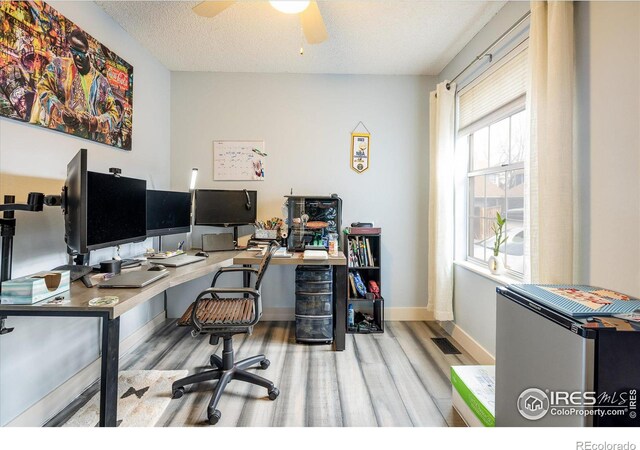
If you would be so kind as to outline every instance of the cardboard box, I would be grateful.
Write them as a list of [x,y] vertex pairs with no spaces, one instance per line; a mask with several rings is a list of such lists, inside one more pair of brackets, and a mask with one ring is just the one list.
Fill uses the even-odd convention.
[[451,366],[452,400],[454,408],[456,409],[468,426],[489,427],[495,427],[495,366]]
[[2,291],[0,301],[1,304],[32,304],[60,294],[70,289],[70,272],[67,270],[55,271],[45,271],[27,276],[6,281],[2,283]]

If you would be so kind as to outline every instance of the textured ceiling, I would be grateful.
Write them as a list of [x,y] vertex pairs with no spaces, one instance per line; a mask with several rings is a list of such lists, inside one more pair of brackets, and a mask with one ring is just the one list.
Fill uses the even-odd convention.
[[482,1],[431,1],[409,0],[365,1],[333,0],[318,2],[329,36],[327,41],[314,45],[304,44],[304,56],[298,53],[303,39],[298,15],[289,15],[278,12],[265,1],[240,1],[213,18],[198,17],[191,9],[198,1],[97,1],[99,5],[171,71],[187,71],[286,73],[377,74],[438,74],[445,66],[498,11],[506,2]]

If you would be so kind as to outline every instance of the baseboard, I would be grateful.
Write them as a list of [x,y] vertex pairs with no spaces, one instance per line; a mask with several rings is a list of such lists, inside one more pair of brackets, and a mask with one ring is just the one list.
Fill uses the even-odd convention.
[[[98,358],[57,388],[44,397],[6,425],[12,427],[33,427],[42,426],[56,414],[63,409],[89,386],[99,379],[101,370],[101,359]],[[124,356],[143,340],[153,333],[155,329],[165,321],[165,312],[163,311],[150,321],[120,343],[120,359]]]
[[495,357],[483,347],[465,331],[457,325],[454,325],[451,334],[452,338],[468,353],[480,364],[485,365],[495,365]]
[[[428,311],[426,307],[395,307],[393,308],[384,308],[385,320],[404,321],[425,321],[434,320],[433,313]],[[282,308],[263,308],[262,321],[291,321],[295,320],[295,308],[280,307]]]
[[428,311],[426,307],[392,307],[384,309],[384,317],[385,321],[431,321],[435,320],[432,312]]
[[263,308],[263,314],[260,320],[263,321],[291,321],[295,320],[295,308],[287,307],[273,307],[271,308]]

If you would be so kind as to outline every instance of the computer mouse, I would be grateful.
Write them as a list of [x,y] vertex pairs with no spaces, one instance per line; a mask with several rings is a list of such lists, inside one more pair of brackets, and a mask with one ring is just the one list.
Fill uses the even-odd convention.
[[195,256],[209,257],[209,254],[208,253],[203,251],[200,251],[196,253]]
[[167,268],[163,265],[158,264],[154,264],[147,270],[150,271],[161,271],[166,269]]

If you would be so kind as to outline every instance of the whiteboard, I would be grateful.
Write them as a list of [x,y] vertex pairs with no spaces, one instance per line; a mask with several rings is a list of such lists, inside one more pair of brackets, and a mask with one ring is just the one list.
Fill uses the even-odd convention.
[[260,181],[264,180],[266,154],[264,141],[226,141],[214,141],[213,146],[214,176],[214,180],[222,181],[243,180],[256,180]]

